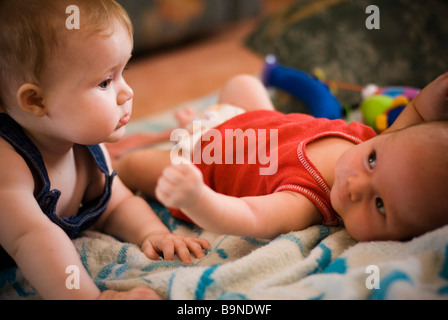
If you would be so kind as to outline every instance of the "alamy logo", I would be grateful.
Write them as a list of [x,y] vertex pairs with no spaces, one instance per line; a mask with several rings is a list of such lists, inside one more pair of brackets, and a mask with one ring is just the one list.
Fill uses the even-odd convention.
[[65,284],[67,289],[70,290],[76,289],[80,289],[80,271],[78,266],[74,265],[68,265],[66,269],[65,273],[70,275],[66,278]]
[[380,270],[378,266],[376,265],[370,265],[366,267],[365,273],[370,275],[366,278],[365,282],[366,288],[370,290],[373,289],[380,289]]
[[[175,165],[181,162],[179,155],[190,160],[195,164],[203,163],[208,165],[213,163],[216,164],[257,164],[260,166],[259,171],[259,175],[273,175],[277,172],[278,166],[278,129],[247,129],[243,131],[242,129],[224,129],[224,139],[220,130],[212,128],[202,132],[201,121],[193,121],[193,131],[191,134],[188,130],[181,128],[176,129],[171,133],[170,140],[177,143],[172,147],[170,155],[171,160]],[[210,142],[202,149],[195,147],[196,143],[206,142]],[[197,142],[190,137],[200,137]]]
[[66,28],[70,30],[75,29],[80,29],[80,11],[78,6],[74,5],[69,5],[66,9],[66,14],[70,14],[66,19]]
[[366,28],[370,30],[375,29],[380,29],[380,11],[378,6],[374,5],[368,5],[365,11],[366,14],[370,14],[367,18],[365,22],[365,24]]

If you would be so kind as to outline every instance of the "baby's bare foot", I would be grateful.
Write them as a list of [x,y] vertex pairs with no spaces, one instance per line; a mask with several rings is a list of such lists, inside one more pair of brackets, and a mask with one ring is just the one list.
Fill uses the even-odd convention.
[[176,119],[180,128],[185,128],[194,118],[197,114],[197,113],[194,109],[187,107],[186,108],[179,110],[174,113],[174,116]]

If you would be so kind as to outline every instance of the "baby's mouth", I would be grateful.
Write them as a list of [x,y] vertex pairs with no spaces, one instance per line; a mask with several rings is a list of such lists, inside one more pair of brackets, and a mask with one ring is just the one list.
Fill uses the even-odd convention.
[[130,114],[127,114],[123,116],[119,121],[119,123],[117,127],[120,128],[124,126],[129,123],[130,119]]

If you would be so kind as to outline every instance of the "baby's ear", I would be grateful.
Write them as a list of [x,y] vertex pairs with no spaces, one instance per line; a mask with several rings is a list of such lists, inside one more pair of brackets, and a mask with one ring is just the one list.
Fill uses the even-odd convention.
[[46,113],[46,109],[43,103],[43,98],[41,94],[41,90],[39,86],[35,84],[29,83],[25,83],[18,89],[17,94],[17,99],[18,103],[22,110],[30,114],[34,115],[38,117],[44,116]]

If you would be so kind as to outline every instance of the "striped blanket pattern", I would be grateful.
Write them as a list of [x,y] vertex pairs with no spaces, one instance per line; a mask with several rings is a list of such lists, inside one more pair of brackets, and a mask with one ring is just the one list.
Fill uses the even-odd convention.
[[[194,260],[190,266],[177,261],[148,260],[136,245],[121,242],[110,236],[94,231],[88,231],[74,242],[84,265],[100,289],[127,290],[136,286],[150,286],[166,299],[204,300],[225,299],[361,299],[448,299],[448,225],[407,242],[385,241],[358,243],[350,237],[344,228],[338,227],[314,226],[302,231],[288,233],[271,240],[215,234],[208,232],[172,217],[167,209],[152,201],[151,205],[164,222],[173,232],[203,237],[210,241],[211,246],[204,258]],[[38,294],[23,277],[17,268],[0,271],[0,298],[5,299],[41,299]]]

